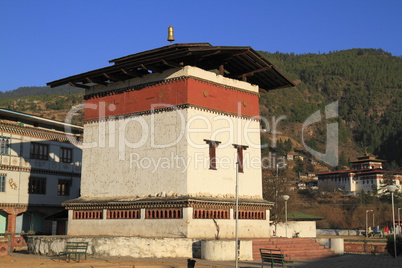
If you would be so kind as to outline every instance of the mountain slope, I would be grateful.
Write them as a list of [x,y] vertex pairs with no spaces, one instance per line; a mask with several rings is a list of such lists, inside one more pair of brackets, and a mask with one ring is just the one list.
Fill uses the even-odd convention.
[[[341,160],[353,159],[361,153],[366,152],[375,154],[389,162],[395,161],[398,165],[402,165],[402,58],[394,56],[380,49],[351,49],[324,54],[306,54],[298,55],[294,54],[259,52],[296,83],[296,87],[275,90],[261,94],[260,100],[262,117],[267,118],[270,129],[274,126],[272,119],[276,120],[283,139],[291,138],[302,145],[302,123],[312,114],[321,109],[322,116],[325,106],[335,101],[339,101],[339,116],[331,120],[323,120],[305,130],[304,142],[313,149],[325,153],[326,133],[326,124],[334,121],[339,123],[339,135]],[[0,107],[34,114],[59,120],[63,120],[70,107],[82,102],[83,90],[66,86],[52,89],[48,87],[24,87],[11,91],[0,93]],[[79,120],[74,123],[82,124]]]
[[[301,123],[316,111],[335,101],[339,101],[339,112],[340,142],[348,148],[354,144],[361,148],[360,151],[376,154],[390,162],[395,161],[402,166],[401,148],[402,148],[402,58],[393,56],[379,49],[352,49],[325,54],[307,54],[301,55],[261,52],[265,56],[288,76],[297,83],[297,87],[277,90],[262,94],[262,114],[266,116],[274,116],[287,115],[286,124]],[[312,134],[313,140],[317,147],[322,149],[325,141],[325,127],[319,125]],[[300,140],[301,133],[295,135],[288,133],[290,137]]]
[[64,86],[57,87],[55,88],[51,88],[46,86],[42,87],[33,86],[25,87],[21,87],[17,89],[9,91],[4,92],[0,92],[0,99],[14,98],[30,96],[49,95],[57,95],[80,94],[84,94],[84,89],[83,89],[72,87],[68,85],[64,85]]

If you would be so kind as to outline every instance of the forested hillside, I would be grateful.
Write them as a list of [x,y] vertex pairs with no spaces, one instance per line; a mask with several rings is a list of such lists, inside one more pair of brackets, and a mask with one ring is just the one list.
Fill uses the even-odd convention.
[[[358,153],[366,152],[375,154],[389,162],[394,161],[402,167],[402,58],[394,56],[380,49],[352,49],[324,54],[307,54],[297,55],[293,54],[260,52],[260,53],[276,66],[279,70],[296,83],[296,87],[276,90],[261,94],[261,115],[267,118],[278,117],[285,114],[287,119],[280,123],[282,134],[286,141],[289,137],[295,142],[301,142],[301,124],[314,112],[335,101],[339,101],[339,131],[341,164],[347,164],[348,159],[354,160]],[[26,87],[3,93],[0,92],[0,107],[31,113],[63,121],[66,114],[71,107],[82,102],[83,90],[66,86],[52,89],[48,87]],[[319,151],[325,152],[325,121],[317,125],[306,141],[309,146]]]
[[25,87],[21,87],[17,89],[5,92],[0,92],[0,99],[6,99],[22,97],[29,96],[52,95],[56,95],[79,94],[83,94],[85,90],[78,88],[72,87],[68,85],[64,85],[56,88],[52,88],[45,86],[41,87],[33,86]]
[[[264,199],[273,201],[282,194],[290,194],[289,209],[324,217],[325,219],[317,223],[318,228],[364,228],[365,220],[365,211],[370,210],[380,216],[376,221],[378,225],[385,226],[390,216],[387,196],[379,198],[369,193],[362,192],[357,196],[347,196],[338,191],[315,191],[310,188],[296,192],[290,190],[295,188],[295,182],[300,180],[299,175],[307,172],[316,173],[323,172],[333,167],[326,166],[309,155],[302,144],[302,126],[308,117],[320,109],[323,120],[314,124],[305,131],[304,142],[313,149],[325,153],[326,135],[326,124],[334,121],[339,123],[339,165],[337,169],[347,168],[348,160],[354,160],[364,152],[371,153],[385,160],[395,168],[402,165],[402,59],[378,49],[353,49],[323,54],[305,54],[301,55],[260,52],[284,74],[296,83],[295,87],[274,90],[261,94],[260,102],[261,114],[272,125],[263,127],[268,130],[262,137],[262,143],[270,143],[271,146],[262,150],[262,154],[265,158],[269,157],[269,167],[263,170],[263,179]],[[83,90],[65,86],[59,88],[51,89],[47,87],[26,87],[0,94],[0,107],[63,121],[68,111],[74,106],[83,102]],[[279,169],[270,156],[273,152],[278,158],[289,153],[304,157],[286,161],[286,168]],[[339,101],[339,116],[330,120],[325,120],[324,111],[325,106],[335,101]],[[280,221],[283,216],[283,202],[277,202],[271,213],[271,219],[275,222]],[[273,149],[272,120],[278,120],[277,146]],[[74,124],[82,124],[82,114],[74,117]]]
[[[263,115],[287,115],[287,123],[301,123],[317,110],[334,101],[339,100],[339,115],[341,148],[345,148],[345,143],[352,141],[348,148],[354,143],[358,145],[362,151],[375,154],[389,162],[396,161],[398,165],[402,165],[402,58],[394,56],[380,49],[353,49],[323,54],[305,54],[301,55],[260,52],[298,85],[293,88],[276,90],[262,94],[261,102]],[[326,134],[319,128],[310,144],[320,149],[320,141],[325,141],[321,136]],[[299,141],[300,133],[287,133],[292,137]]]
[[[69,86],[63,86],[55,88],[45,87],[22,87],[12,91],[4,92],[0,92],[0,107],[16,111],[32,114],[51,119],[60,121],[64,121],[67,114],[72,107],[83,102],[83,89],[74,88]],[[73,118],[73,122],[72,123],[81,125],[83,117],[82,113]]]

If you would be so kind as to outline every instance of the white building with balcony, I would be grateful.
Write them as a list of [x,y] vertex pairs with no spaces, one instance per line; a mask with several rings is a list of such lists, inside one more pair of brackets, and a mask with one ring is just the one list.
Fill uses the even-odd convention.
[[[46,218],[64,210],[61,203],[72,198],[77,198],[80,194],[80,187],[82,152],[82,127],[69,124],[32,115],[4,109],[0,109],[0,233],[11,233],[30,232],[49,234],[66,234],[66,219],[50,220]],[[19,246],[18,242],[14,241],[14,246]],[[66,133],[66,126],[70,133]]]

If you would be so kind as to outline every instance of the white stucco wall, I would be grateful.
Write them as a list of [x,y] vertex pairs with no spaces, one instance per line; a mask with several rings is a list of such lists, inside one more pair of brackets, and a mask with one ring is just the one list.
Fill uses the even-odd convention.
[[[185,165],[187,157],[185,139],[180,139],[181,133],[186,129],[180,124],[176,124],[182,117],[186,118],[187,110],[179,110],[132,118],[124,119],[102,123],[85,124],[84,139],[83,164],[82,196],[95,197],[138,196],[155,196],[160,192],[172,193],[186,194],[186,180]],[[165,127],[161,131],[160,126]],[[170,142],[174,145],[169,146]]]
[[[235,254],[235,240],[203,240],[183,238],[148,238],[121,236],[112,237],[100,236],[30,236],[28,242],[28,249],[29,253],[51,256],[57,255],[64,250],[66,242],[89,242],[88,253],[89,256],[100,257],[122,257],[145,258],[200,258],[209,260],[226,261],[233,261]],[[240,251],[239,258],[243,261],[253,259],[252,254],[252,241],[240,240]]]
[[[85,197],[150,196],[181,195],[227,197],[234,197],[236,152],[233,144],[249,146],[244,152],[244,173],[239,174],[239,195],[251,198],[262,198],[260,143],[260,126],[258,121],[195,108],[188,108],[151,114],[85,124],[82,180],[81,195]],[[258,93],[258,87],[242,81],[228,78],[191,66],[168,70],[160,74],[150,74],[146,76],[112,84],[107,86],[96,86],[90,89],[87,94],[172,78],[184,76],[198,77],[205,80],[251,92]],[[216,150],[218,170],[209,170],[209,155],[208,146],[204,139],[213,140],[222,142]]]
[[[288,221],[287,233],[287,237],[292,238],[290,237],[294,237],[299,232],[298,237],[316,237],[316,222],[314,221]],[[286,237],[286,227],[285,223],[278,223],[276,227],[276,237]],[[271,233],[273,233],[275,229],[275,225],[271,225]]]
[[[260,142],[260,127],[259,122],[254,120],[237,118],[194,109],[188,109],[188,116],[189,124],[187,130],[187,139],[189,143],[187,149],[189,162],[189,166],[187,174],[188,178],[188,193],[202,196],[235,197],[235,192],[236,172],[237,152],[233,144],[250,146],[243,153],[243,157],[244,173],[239,173],[239,196],[244,197],[262,199],[262,184],[261,165]],[[216,170],[209,169],[209,148],[204,139],[221,142],[216,149]]]
[[[89,123],[85,125],[84,142],[82,183],[81,195],[86,197],[147,196],[168,195],[172,196],[181,195],[234,198],[237,154],[233,144],[245,145],[250,147],[243,151],[244,173],[239,173],[239,195],[249,198],[262,199],[262,189],[259,122],[255,120],[237,118],[200,110],[192,108],[170,111],[137,117],[99,123]],[[209,148],[204,139],[220,141],[220,145],[216,148],[217,170],[209,170]]]
[[[236,245],[235,241],[231,240],[201,240],[201,258],[203,259],[215,261],[231,261],[236,260]],[[249,260],[253,260],[252,241],[239,241],[240,245],[239,246],[239,260],[245,261]]]
[[193,244],[197,242],[197,240],[180,238],[159,238],[123,237],[106,237],[98,236],[94,237],[88,236],[83,237],[53,236],[33,236],[29,238],[28,249],[30,253],[44,255],[57,255],[64,250],[66,241],[71,242],[88,242],[89,245],[87,253],[89,256],[102,257],[122,257],[145,258],[193,258]]
[[[141,209],[141,219],[129,219],[111,220],[106,218],[97,220],[92,219],[88,220],[73,220],[71,210],[69,211],[68,234],[77,236],[84,235],[102,235],[127,236],[150,237],[164,237],[214,239],[233,239],[235,235],[235,221],[232,216],[231,219],[216,219],[216,225],[212,219],[192,219],[192,214],[193,208],[183,208],[183,219],[145,219],[145,209]],[[267,220],[243,220],[239,219],[239,237],[244,238],[266,238],[270,237],[269,221]],[[269,218],[269,209],[266,213],[268,220]],[[233,209],[230,214],[233,216]],[[217,230],[218,225],[219,233]]]
[[[80,178],[75,176],[73,177],[67,173],[81,173],[81,167],[82,149],[81,145],[76,145],[32,137],[0,132],[0,137],[6,137],[10,139],[10,155],[0,155],[0,164],[11,167],[15,167],[15,170],[0,170],[0,173],[6,175],[5,192],[0,192],[0,203],[38,204],[55,205],[61,205],[62,202],[72,198],[76,198],[79,196],[80,182]],[[30,159],[30,154],[31,142],[36,142],[49,145],[49,160]],[[46,194],[28,194],[29,176],[46,178]],[[72,184],[70,190],[70,195],[66,196],[58,196],[58,179],[72,180]],[[60,163],[61,147],[70,148],[73,150],[73,163]],[[31,173],[29,169],[49,170],[49,173]],[[19,171],[18,168],[24,168],[28,170]],[[51,174],[52,171],[61,173],[58,174]]]

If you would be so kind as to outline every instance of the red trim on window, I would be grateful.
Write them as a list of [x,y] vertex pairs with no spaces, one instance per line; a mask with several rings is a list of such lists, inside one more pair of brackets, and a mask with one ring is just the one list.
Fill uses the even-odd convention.
[[209,152],[210,166],[209,168],[213,170],[217,170],[216,165],[216,149],[221,142],[217,141],[213,141],[204,139],[204,140],[209,146]]
[[194,209],[193,212],[193,219],[230,219],[230,211],[228,210],[214,210],[198,209]]
[[243,173],[244,171],[243,154],[243,150],[245,150],[249,147],[248,146],[242,145],[233,144],[233,145],[237,150],[237,155],[238,171],[239,173]]

